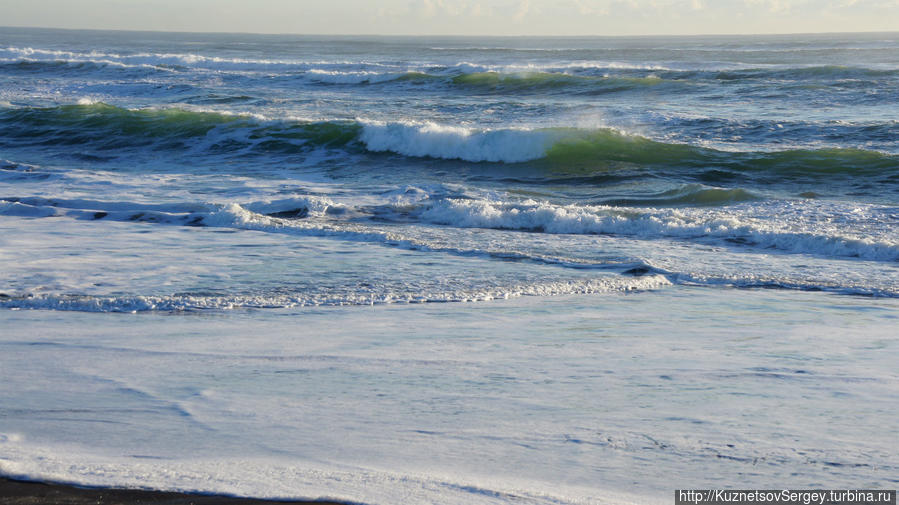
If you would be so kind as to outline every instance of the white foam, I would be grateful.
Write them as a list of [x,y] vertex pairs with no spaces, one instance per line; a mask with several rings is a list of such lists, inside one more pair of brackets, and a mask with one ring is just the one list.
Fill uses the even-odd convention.
[[899,236],[893,208],[870,205],[845,206],[838,203],[814,203],[806,201],[770,201],[761,203],[736,205],[723,209],[651,209],[602,206],[558,205],[530,200],[511,202],[465,199],[447,199],[430,204],[420,215],[424,221],[455,226],[521,230],[536,230],[558,234],[617,234],[647,238],[670,237],[693,239],[720,239],[788,252],[899,262]]
[[274,200],[269,200],[245,203],[243,207],[252,212],[260,214],[269,214],[294,210],[299,209],[305,209],[309,216],[324,216],[331,208],[345,208],[345,206],[336,203],[326,197],[304,196],[302,197],[297,197]]
[[230,58],[189,53],[142,53],[124,54],[96,51],[83,52],[9,46],[0,50],[0,61],[13,62],[25,61],[81,63],[94,63],[104,65],[116,65],[126,67],[153,67],[159,69],[170,69],[179,67],[220,71],[249,72],[291,70],[366,68],[382,68],[386,66],[375,62],[353,61],[310,61],[287,59]]
[[499,286],[474,287],[470,289],[446,291],[386,291],[374,293],[362,290],[355,293],[314,293],[208,296],[177,295],[173,296],[101,296],[41,295],[0,299],[0,307],[10,309],[39,309],[88,312],[122,312],[131,313],[152,311],[177,312],[196,310],[228,310],[242,308],[284,308],[334,306],[345,306],[463,302],[482,302],[532,296],[545,297],[581,294],[605,294],[657,290],[671,285],[670,281],[663,275],[652,275],[639,277],[604,275],[590,279],[557,281]]
[[[547,504],[660,502],[670,497],[672,481],[711,485],[743,472],[750,487],[761,487],[789,471],[800,482],[817,482],[823,474],[838,488],[864,479],[881,487],[895,475],[899,462],[891,444],[895,435],[882,421],[893,411],[897,389],[892,356],[896,300],[840,299],[821,294],[691,289],[640,297],[521,299],[488,307],[458,304],[436,308],[399,306],[318,310],[240,311],[209,317],[133,317],[29,311],[0,311],[3,326],[31,330],[0,333],[0,373],[10,408],[0,431],[0,474],[99,486],[122,486],[225,493],[273,498],[329,497],[364,503]],[[771,419],[729,415],[745,402],[745,391]],[[866,400],[865,410],[851,402],[833,403],[833,394]],[[629,490],[643,497],[609,496],[606,490]],[[807,416],[832,420],[810,427]],[[759,319],[758,311],[770,308],[775,317]],[[722,328],[739,332],[722,339]]]
[[477,73],[493,71],[501,67],[490,66],[464,61],[447,67],[446,73],[453,75],[460,74]]
[[405,72],[391,72],[357,71],[353,72],[325,70],[319,69],[311,69],[305,74],[309,79],[316,82],[335,84],[351,84],[376,83],[385,82],[398,79],[408,74]]
[[364,126],[360,139],[369,150],[377,152],[392,152],[409,156],[454,159],[476,162],[484,161],[493,162],[522,162],[542,158],[555,139],[549,132],[529,129],[507,129],[493,130],[441,125],[430,122],[419,123],[411,122],[395,123],[373,122],[363,122]]
[[[689,243],[711,244],[773,252],[812,255],[827,258],[856,258],[875,261],[899,261],[899,233],[896,229],[895,209],[878,205],[848,206],[842,203],[803,200],[750,202],[721,208],[687,208],[665,209],[616,207],[597,205],[555,205],[547,202],[502,200],[502,195],[470,195],[464,199],[436,197],[416,187],[384,194],[380,203],[372,199],[368,206],[355,207],[359,202],[338,203],[327,197],[309,195],[225,203],[159,203],[108,202],[84,199],[52,199],[32,197],[0,202],[0,215],[27,217],[67,216],[74,219],[201,225],[390,245],[411,250],[441,252],[462,256],[511,257],[575,267],[592,266],[605,269],[606,261],[573,250],[571,255],[542,252],[525,243],[512,248],[459,243],[439,238],[453,228],[485,228],[579,235],[608,234],[639,239],[672,239]],[[662,267],[662,271],[692,273],[680,279],[689,282],[750,284],[780,282],[762,277],[742,280],[725,273],[706,274],[687,265]],[[400,222],[416,221],[451,226],[435,235],[418,229],[374,225],[366,219],[374,214],[389,219],[391,215],[402,216]],[[858,285],[819,283],[822,288],[886,294],[893,292],[884,283],[872,281]],[[782,279],[786,284],[813,287],[818,285],[806,278],[789,280],[787,276]],[[445,296],[431,293],[424,297],[445,300],[470,298],[466,295]],[[319,301],[273,302],[277,305],[315,304]],[[636,261],[647,256],[635,251],[628,261]],[[190,306],[194,301],[176,301],[179,305]],[[263,305],[267,304],[241,301],[237,304]],[[297,211],[297,215],[277,215]],[[507,296],[491,294],[485,298]]]
[[0,445],[6,455],[0,463],[0,473],[14,477],[101,487],[120,487],[178,492],[222,494],[267,499],[294,500],[298,498],[355,503],[363,496],[366,503],[439,503],[445,505],[503,505],[512,500],[538,505],[583,505],[589,503],[599,505],[660,504],[658,498],[611,491],[602,491],[575,485],[557,484],[553,486],[523,479],[448,475],[444,472],[402,472],[277,457],[223,458],[197,458],[166,462],[86,453],[82,447],[64,446],[48,447],[31,444],[18,434],[12,433],[8,435],[0,434]]
[[28,61],[48,61],[89,62],[138,66],[182,66],[205,67],[217,69],[255,69],[293,65],[297,63],[281,60],[264,60],[214,57],[209,57],[196,54],[150,53],[120,54],[95,51],[83,52],[52,50],[28,47],[8,47],[0,51],[0,56]]
[[4,200],[0,200],[0,215],[6,216],[29,217],[48,217],[57,215],[57,211],[53,207],[47,206],[39,206],[25,204],[18,202],[13,202]]

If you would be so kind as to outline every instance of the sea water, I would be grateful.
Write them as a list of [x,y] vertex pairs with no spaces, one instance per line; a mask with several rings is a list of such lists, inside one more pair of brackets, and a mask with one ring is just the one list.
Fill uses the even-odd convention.
[[899,316],[899,34],[635,38],[449,38],[323,37],[0,29],[0,378],[0,473],[24,478],[287,498],[328,497],[363,503],[638,503],[668,501],[673,489],[693,487],[896,487],[899,390],[895,362]]

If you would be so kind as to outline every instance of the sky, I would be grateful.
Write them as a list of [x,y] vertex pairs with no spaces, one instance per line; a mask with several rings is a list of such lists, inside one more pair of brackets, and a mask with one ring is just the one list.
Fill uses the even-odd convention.
[[834,32],[861,31],[899,31],[899,0],[0,0],[0,25],[88,29],[320,34],[445,35],[660,35]]

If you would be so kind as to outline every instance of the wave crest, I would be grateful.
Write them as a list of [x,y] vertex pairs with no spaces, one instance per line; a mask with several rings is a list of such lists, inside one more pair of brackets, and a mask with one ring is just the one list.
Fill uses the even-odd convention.
[[552,141],[552,136],[543,131],[521,129],[479,130],[462,127],[444,126],[433,123],[368,123],[363,129],[360,139],[369,150],[377,152],[389,151],[409,156],[464,160],[474,162],[488,161],[513,163],[534,160],[543,157]]

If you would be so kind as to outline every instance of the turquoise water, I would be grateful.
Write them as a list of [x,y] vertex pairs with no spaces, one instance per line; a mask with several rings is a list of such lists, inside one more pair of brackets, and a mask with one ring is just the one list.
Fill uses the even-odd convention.
[[0,399],[0,472],[33,478],[282,497],[333,497],[361,503],[639,503],[666,500],[681,487],[895,487],[897,425],[890,417],[897,378],[892,366],[899,292],[899,35],[887,34],[630,38],[380,38],[94,32],[2,28],[0,34],[0,299],[3,395]]

